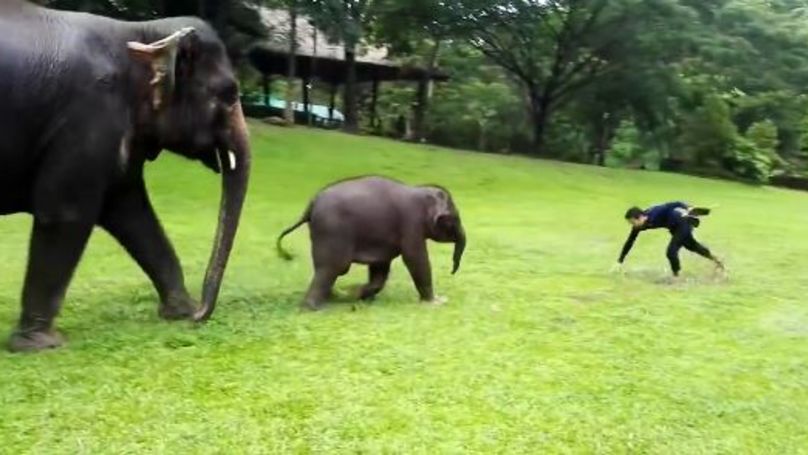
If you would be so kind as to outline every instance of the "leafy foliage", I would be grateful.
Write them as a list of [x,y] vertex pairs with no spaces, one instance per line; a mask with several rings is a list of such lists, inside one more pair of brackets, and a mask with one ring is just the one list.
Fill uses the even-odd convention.
[[739,176],[758,182],[766,182],[771,175],[775,164],[776,149],[778,145],[777,128],[772,121],[766,120],[752,125],[743,137],[738,139],[729,161],[730,168]]
[[719,95],[709,95],[705,100],[703,105],[699,107],[686,119],[680,139],[682,148],[686,158],[700,165],[716,164],[723,158],[732,152],[738,139],[737,129],[731,118],[731,113],[728,105]]
[[611,167],[638,167],[646,169],[655,169],[659,167],[658,156],[648,152],[643,143],[642,133],[633,121],[628,119],[622,121],[616,130],[609,154],[606,158],[606,164]]
[[[392,58],[408,65],[451,74],[451,82],[432,86],[426,77],[414,84],[388,84],[382,91],[378,112],[383,124],[374,130],[453,146],[534,154],[586,163],[654,167],[657,162],[677,161],[677,169],[722,173],[763,181],[774,170],[797,172],[808,170],[808,45],[808,8],[802,0],[554,0],[263,0],[39,0],[54,7],[88,11],[130,19],[144,19],[168,15],[193,14],[207,18],[223,33],[235,57],[265,31],[256,19],[256,6],[292,7],[306,15],[331,37],[347,43],[348,72],[342,107],[350,130],[358,130],[361,105],[369,89],[351,78],[356,46],[364,43],[389,45]],[[753,125],[768,121],[776,130],[777,145],[773,152],[748,136]]]
[[267,32],[258,13],[257,7],[264,2],[260,0],[39,0],[38,3],[54,8],[89,12],[129,20],[143,20],[169,16],[198,16],[209,21],[219,32],[233,57],[240,58],[246,49],[254,40],[264,37]]

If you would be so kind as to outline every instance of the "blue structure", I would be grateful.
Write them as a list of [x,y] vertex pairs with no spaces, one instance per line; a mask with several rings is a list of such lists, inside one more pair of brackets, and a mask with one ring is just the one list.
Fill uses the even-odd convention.
[[[328,128],[337,128],[341,126],[344,121],[344,116],[339,110],[335,109],[331,110],[328,106],[313,104],[308,104],[308,112],[304,103],[297,102],[293,102],[292,105],[294,111],[295,123],[305,124],[309,124],[309,113],[311,116],[311,123],[317,126]],[[266,97],[261,94],[252,93],[242,96],[242,104],[246,115],[254,117],[283,117],[287,102],[285,100],[273,97]]]

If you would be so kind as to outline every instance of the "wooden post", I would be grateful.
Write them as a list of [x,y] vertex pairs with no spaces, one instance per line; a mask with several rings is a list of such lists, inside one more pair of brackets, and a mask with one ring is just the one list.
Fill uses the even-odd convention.
[[344,117],[343,130],[349,133],[359,133],[359,119],[357,109],[357,73],[356,50],[356,44],[345,45],[345,65],[346,73],[343,94],[343,111]]
[[[317,27],[313,27],[313,55],[310,61],[310,78],[309,85],[311,90],[313,87],[313,81],[317,78],[316,73],[317,48],[318,46],[318,31]],[[313,126],[313,115],[310,108],[307,108],[306,112],[307,116],[307,123],[309,127]]]
[[374,75],[372,85],[371,114],[370,122],[371,128],[376,129],[378,128],[377,103],[378,101],[378,94],[380,83],[378,75]]
[[310,76],[306,76],[302,81],[304,112],[307,118],[310,111]]
[[338,91],[338,83],[330,83],[330,93],[329,116],[329,120],[332,121],[334,120],[334,113],[336,104],[336,100]]
[[284,111],[284,119],[289,126],[295,125],[295,119],[293,103],[295,78],[297,75],[297,51],[298,47],[297,24],[297,2],[287,3],[289,7],[288,12],[290,25],[288,39],[289,45],[289,49],[287,57],[286,101],[286,105]]
[[263,86],[264,104],[269,107],[271,93],[270,86],[271,82],[268,74],[264,73],[262,83]]

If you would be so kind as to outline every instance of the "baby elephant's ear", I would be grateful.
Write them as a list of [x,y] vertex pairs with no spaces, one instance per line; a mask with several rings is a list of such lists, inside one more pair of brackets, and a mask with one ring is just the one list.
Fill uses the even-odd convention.
[[447,211],[443,211],[445,212],[438,214],[436,221],[436,226],[440,231],[447,232],[453,232],[456,227],[458,220],[457,216]]
[[449,213],[448,199],[445,193],[438,189],[433,189],[428,193],[429,207],[429,214],[433,223],[437,224],[440,216]]
[[148,44],[137,42],[131,42],[127,44],[130,55],[138,61],[149,64],[153,74],[150,84],[152,88],[152,104],[155,110],[159,110],[171,95],[175,87],[175,74],[177,58],[181,43],[195,32],[194,28],[186,27],[158,41]]

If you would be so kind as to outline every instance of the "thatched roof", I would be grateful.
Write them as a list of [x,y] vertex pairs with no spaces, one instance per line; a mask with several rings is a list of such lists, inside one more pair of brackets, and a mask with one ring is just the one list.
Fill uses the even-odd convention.
[[[302,78],[310,78],[314,63],[314,76],[332,83],[342,83],[345,77],[345,48],[342,42],[332,40],[322,31],[313,26],[307,17],[302,15],[297,17],[297,75]],[[285,75],[288,61],[290,18],[288,12],[282,9],[260,8],[260,14],[265,24],[270,31],[270,38],[255,45],[249,54],[251,62],[263,73]],[[426,70],[409,65],[402,65],[388,59],[388,51],[384,47],[360,45],[357,50],[357,76],[360,81],[383,80],[419,80]],[[446,75],[436,71],[432,78],[438,80],[448,80]]]
[[[307,16],[297,16],[297,54],[305,56],[316,56],[322,58],[345,60],[344,46],[341,42],[332,40],[322,31],[313,26]],[[288,11],[281,9],[260,8],[260,14],[264,23],[270,31],[270,39],[260,44],[266,48],[283,53],[287,53],[289,49],[289,31],[291,23]],[[388,52],[384,47],[375,47],[360,45],[357,54],[357,61],[372,63],[395,65],[390,61],[386,60]]]

